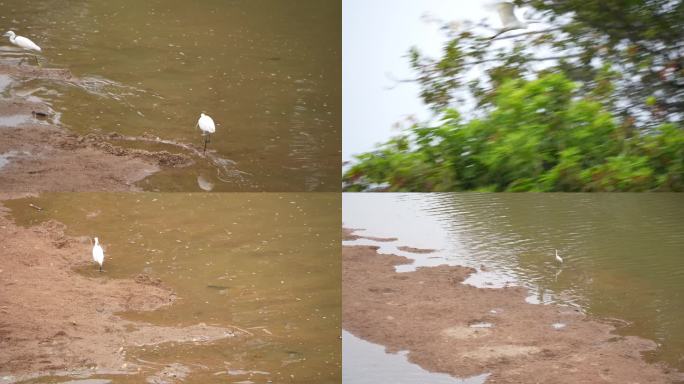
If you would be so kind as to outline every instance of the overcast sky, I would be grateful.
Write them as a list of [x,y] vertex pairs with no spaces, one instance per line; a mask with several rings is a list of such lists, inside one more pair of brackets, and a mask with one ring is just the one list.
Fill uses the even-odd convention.
[[433,57],[439,55],[445,37],[436,24],[426,23],[422,16],[428,14],[447,21],[468,19],[474,21],[486,18],[493,23],[498,22],[496,12],[485,9],[484,5],[493,1],[487,0],[462,1],[456,0],[343,0],[343,160],[350,160],[352,155],[373,149],[374,145],[385,140],[394,134],[392,127],[396,122],[404,120],[411,114],[423,120],[429,118],[430,114],[420,100],[418,94],[419,90],[416,85],[404,83],[391,90],[386,88],[396,84],[386,74],[399,78],[410,78],[412,74],[405,56],[411,46],[416,46]]

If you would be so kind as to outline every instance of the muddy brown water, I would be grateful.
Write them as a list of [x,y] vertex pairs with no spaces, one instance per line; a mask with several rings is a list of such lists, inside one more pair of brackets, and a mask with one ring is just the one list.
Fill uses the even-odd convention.
[[[142,182],[140,186],[149,191],[202,191],[198,176],[211,182],[213,191],[339,191],[341,136],[341,5],[339,0],[256,0],[204,1],[160,0],[78,1],[37,0],[0,2],[0,25],[30,38],[44,49],[40,60],[44,67],[66,68],[83,81],[78,85],[32,79],[9,83],[7,78],[0,79],[0,89],[4,97],[26,96],[42,98],[59,114],[61,123],[78,134],[116,132],[131,136],[149,135],[201,147],[203,140],[195,125],[202,111],[212,116],[218,126],[209,146],[220,165],[198,158],[195,166],[162,172]],[[0,61],[17,64],[25,58],[24,65],[33,64],[32,58],[2,38]],[[225,174],[221,163],[241,172]]]
[[[524,285],[530,289],[529,302],[568,304],[598,318],[614,319],[620,334],[640,336],[657,342],[660,348],[646,357],[650,360],[662,362],[684,371],[684,312],[684,238],[681,233],[684,214],[684,197],[680,194],[366,194],[346,193],[343,197],[343,222],[347,228],[363,228],[357,235],[398,239],[390,242],[378,242],[366,239],[351,241],[344,244],[373,244],[380,247],[379,252],[409,257],[415,263],[397,267],[398,272],[414,270],[418,267],[444,264],[469,266],[479,270],[467,283],[483,287],[495,287],[507,283]],[[403,246],[436,249],[434,253],[420,254],[399,250]],[[565,259],[562,265],[554,260],[554,248]]]
[[[160,278],[181,297],[170,307],[152,312],[123,314],[124,318],[161,325],[188,325],[202,323],[221,326],[233,325],[249,331],[253,336],[230,339],[207,345],[183,344],[164,344],[158,347],[130,349],[128,358],[149,367],[179,364],[189,369],[188,382],[218,383],[231,382],[276,382],[337,383],[341,378],[340,313],[340,248],[339,231],[341,198],[335,194],[279,194],[237,193],[228,194],[84,193],[63,193],[3,202],[19,225],[30,226],[53,218],[66,224],[68,235],[99,237],[105,249],[104,273],[100,275],[95,265],[77,269],[78,273],[103,278],[132,277],[142,272]],[[115,383],[141,382],[145,377],[99,375],[90,379],[113,379]],[[45,382],[60,382],[55,378],[49,378]],[[90,260],[90,254],[83,254],[84,260]],[[31,208],[29,204],[40,207],[42,211]]]

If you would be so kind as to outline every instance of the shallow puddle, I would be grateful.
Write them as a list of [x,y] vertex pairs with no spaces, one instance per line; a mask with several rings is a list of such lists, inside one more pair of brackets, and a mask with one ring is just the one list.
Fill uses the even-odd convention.
[[[397,266],[398,272],[406,272],[422,266],[449,265],[465,265],[479,270],[465,283],[492,288],[508,284],[519,284],[531,289],[527,301],[533,303],[558,303],[572,306],[597,317],[623,319],[630,324],[618,330],[622,334],[635,335],[656,341],[661,346],[647,357],[684,370],[684,308],[681,304],[684,293],[684,265],[681,258],[684,247],[680,221],[684,215],[684,197],[680,194],[347,194],[343,195],[343,222],[345,227],[365,229],[354,233],[362,236],[398,239],[389,243],[364,239],[343,242],[348,245],[369,244],[379,246],[382,253],[393,253],[410,258],[414,264]],[[400,251],[399,246],[435,249],[434,253],[422,254]],[[561,264],[554,259],[555,248],[565,261]]]
[[10,163],[10,158],[14,156],[14,151],[13,151],[1,154],[0,155],[0,169],[1,169]]
[[30,156],[30,152],[21,151],[23,152],[13,151],[9,151],[4,153],[0,153],[0,169],[1,169],[10,164],[13,158],[15,158],[23,156]]
[[[172,364],[178,364],[188,370],[188,381],[208,383],[243,382],[287,382],[334,383],[340,381],[340,243],[339,239],[340,197],[334,194],[162,194],[64,193],[4,202],[20,225],[29,226],[54,218],[65,224],[69,235],[98,237],[105,250],[104,273],[98,273],[95,263],[78,268],[76,272],[99,279],[131,278],[142,272],[160,278],[176,292],[180,299],[172,306],[154,312],[124,313],[125,318],[159,325],[180,326],[202,323],[220,326],[236,326],[252,334],[207,345],[185,344],[166,344],[152,347],[128,349],[127,359],[145,367],[144,372],[137,376],[99,375],[89,379],[112,379],[115,383],[142,382],[155,371]],[[83,254],[84,261],[90,261],[91,254]],[[28,204],[43,208],[39,212]]]
[[30,121],[32,117],[31,115],[15,114],[17,115],[8,115],[0,116],[0,127],[14,127],[22,125]]
[[1,74],[0,75],[0,94],[2,94],[9,88],[12,83],[12,79],[9,75]]
[[[202,111],[214,118],[218,128],[208,147],[219,157],[235,161],[249,179],[241,182],[216,175],[216,166],[199,159],[193,167],[159,173],[140,185],[147,190],[202,191],[195,180],[201,174],[211,178],[215,191],[241,190],[296,191],[339,191],[341,132],[341,8],[339,0],[300,0],[293,2],[274,0],[189,1],[175,0],[73,1],[38,0],[29,2],[0,2],[0,15],[11,15],[17,33],[31,38],[43,48],[41,61],[44,67],[66,68],[82,81],[75,83],[28,80],[17,88],[45,87],[44,96],[62,116],[62,123],[79,134],[116,132],[130,136],[140,136],[146,133],[169,140],[201,146],[203,139],[195,125]],[[22,53],[8,45],[8,51],[0,51],[0,58],[13,63]]]
[[415,364],[409,362],[407,358],[407,352],[401,352],[396,354],[386,353],[383,346],[371,343],[361,339],[348,332],[343,330],[342,334],[343,352],[343,382],[351,384],[369,384],[386,383],[409,384],[484,384],[489,375],[485,374],[463,379],[459,379],[443,373],[432,373]]

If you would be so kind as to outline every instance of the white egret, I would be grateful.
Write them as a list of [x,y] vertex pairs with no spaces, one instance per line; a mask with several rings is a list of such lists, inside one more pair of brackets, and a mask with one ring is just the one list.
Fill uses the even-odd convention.
[[102,271],[102,267],[104,260],[104,253],[102,248],[99,244],[98,238],[96,237],[95,236],[94,241],[95,243],[92,250],[93,260],[99,264],[99,269],[101,273]]
[[[29,39],[25,37],[21,36],[17,36],[14,31],[8,31],[2,36],[8,37],[11,43],[24,49],[24,50],[41,52],[43,50],[39,46]],[[36,60],[40,66],[40,63],[36,55]]]
[[512,30],[521,29],[526,29],[530,23],[539,23],[536,21],[529,21],[526,23],[519,20],[516,16],[514,11],[515,9],[515,4],[508,2],[500,2],[496,4],[496,8],[499,14],[500,20],[501,18],[502,27],[491,39],[495,38],[500,35],[504,33]]
[[558,262],[563,263],[563,259],[559,256],[557,249],[555,251],[555,258]]
[[215,125],[213,119],[209,116],[201,112],[201,115],[196,125],[198,127],[203,131],[202,135],[205,136],[204,148],[203,152],[206,152],[206,147],[208,142],[210,142],[210,135],[215,132]]

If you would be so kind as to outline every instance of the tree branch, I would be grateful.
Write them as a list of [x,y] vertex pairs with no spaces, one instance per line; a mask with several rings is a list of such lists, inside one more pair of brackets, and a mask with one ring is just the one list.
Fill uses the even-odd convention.
[[[554,56],[534,58],[528,58],[524,60],[528,62],[533,61],[541,61],[558,60],[567,58],[580,57],[583,55],[581,54],[570,54],[566,55]],[[467,65],[476,65],[485,63],[499,61],[503,61],[507,59],[496,58],[488,59],[472,62],[467,63]]]
[[534,31],[529,31],[522,33],[511,35],[501,37],[497,37],[489,39],[490,42],[503,40],[507,39],[511,39],[524,36],[535,34],[545,33],[555,31],[561,30],[564,28],[562,27],[556,27],[558,28],[553,28],[544,30]]

